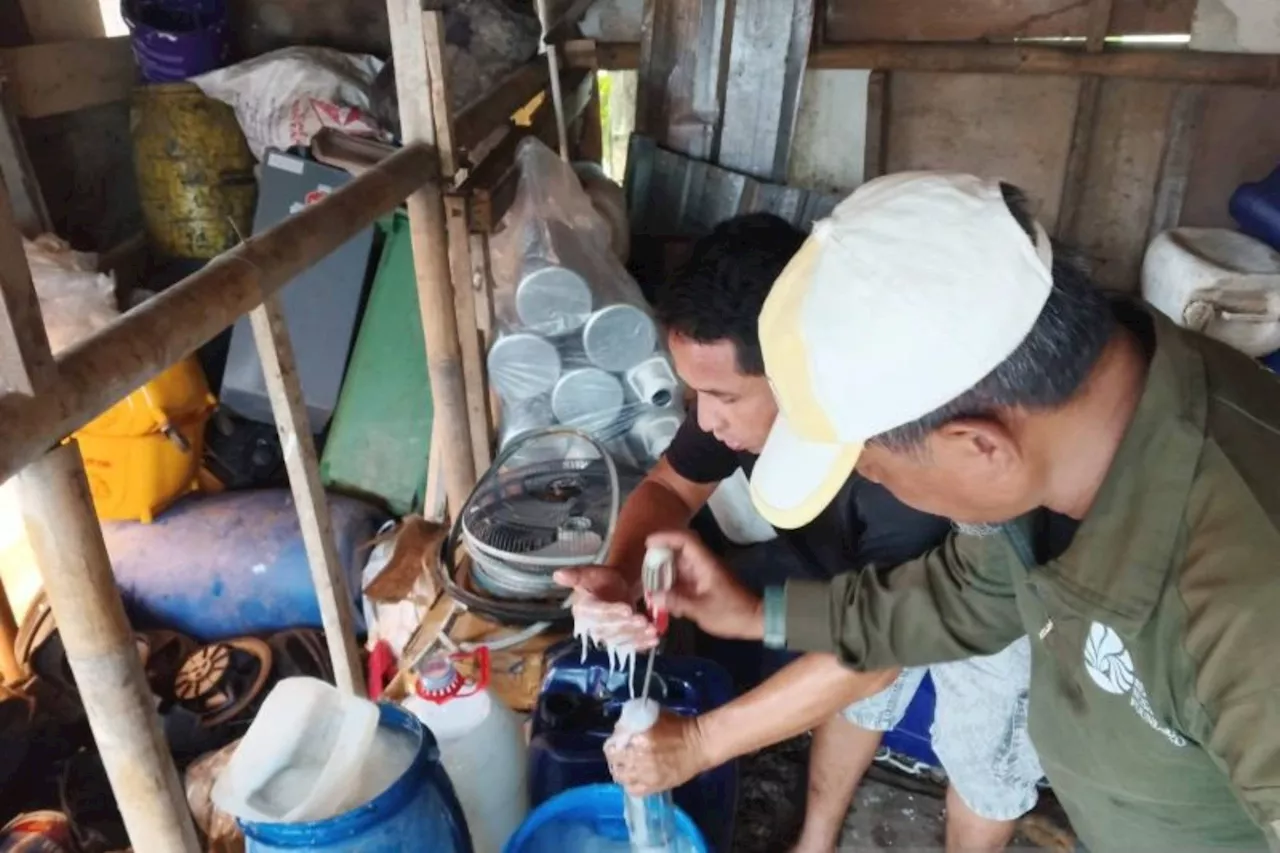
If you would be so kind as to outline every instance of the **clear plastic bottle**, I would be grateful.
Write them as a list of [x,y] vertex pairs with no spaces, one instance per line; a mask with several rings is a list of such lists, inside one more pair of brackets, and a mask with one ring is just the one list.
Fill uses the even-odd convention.
[[[657,853],[676,850],[677,837],[674,806],[671,791],[641,797],[625,794],[624,805],[624,814],[630,837],[632,849],[636,853]],[[659,713],[659,704],[651,699],[632,699],[624,704],[614,734],[625,739],[648,730],[656,723]]]

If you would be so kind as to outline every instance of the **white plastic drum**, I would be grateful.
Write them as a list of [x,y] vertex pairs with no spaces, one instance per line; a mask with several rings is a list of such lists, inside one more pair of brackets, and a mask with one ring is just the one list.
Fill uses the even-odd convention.
[[581,328],[590,316],[593,302],[591,290],[586,280],[577,272],[567,267],[532,259],[525,264],[522,276],[516,287],[515,302],[516,313],[522,326],[550,335],[561,335]]
[[666,449],[674,438],[681,424],[681,417],[672,409],[645,408],[637,417],[629,432],[630,438],[642,459],[649,462],[655,462]]
[[487,366],[491,384],[504,401],[525,400],[544,394],[554,386],[561,373],[561,361],[557,348],[543,337],[529,333],[517,333],[501,337],[490,349],[487,360]]
[[594,366],[606,371],[620,373],[631,369],[653,353],[657,342],[657,334],[655,324],[648,314],[636,306],[625,304],[615,304],[594,312],[588,320],[582,332],[582,344],[586,357]]
[[659,408],[671,407],[678,400],[679,390],[677,377],[667,359],[661,355],[657,355],[643,361],[626,372],[626,380],[636,399]]
[[555,385],[551,399],[552,409],[559,423],[597,433],[617,420],[622,408],[624,397],[622,385],[616,377],[597,368],[587,367],[566,372]]

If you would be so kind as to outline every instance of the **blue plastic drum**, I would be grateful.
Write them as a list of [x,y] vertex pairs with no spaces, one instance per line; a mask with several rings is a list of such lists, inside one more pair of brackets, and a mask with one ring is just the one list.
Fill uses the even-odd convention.
[[[597,849],[610,850],[615,844],[620,851],[630,850],[627,831],[623,814],[623,791],[617,784],[595,784],[568,790],[547,801],[533,811],[504,848],[504,853],[576,853],[582,846],[580,836],[595,836]],[[677,806],[676,821],[680,853],[707,853],[708,849],[702,835],[690,817]]]
[[415,717],[398,706],[383,703],[380,707],[380,726],[398,728],[419,741],[418,754],[406,772],[384,792],[367,803],[336,817],[320,821],[288,824],[240,822],[247,842],[247,853],[275,853],[279,851],[310,851],[314,853],[471,853],[473,849],[464,816],[451,783],[439,760],[439,750],[434,737]]

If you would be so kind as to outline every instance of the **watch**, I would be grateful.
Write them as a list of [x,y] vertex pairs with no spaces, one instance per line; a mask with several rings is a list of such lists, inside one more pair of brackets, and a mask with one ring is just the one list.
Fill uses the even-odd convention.
[[766,648],[775,649],[786,649],[786,599],[785,586],[771,586],[764,589],[763,604],[763,643]]

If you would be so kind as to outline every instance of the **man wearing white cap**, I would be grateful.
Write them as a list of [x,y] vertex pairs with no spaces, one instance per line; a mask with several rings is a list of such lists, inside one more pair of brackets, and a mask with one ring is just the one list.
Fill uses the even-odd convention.
[[[752,475],[753,497],[764,516],[779,527],[803,524],[828,501],[853,468],[914,508],[952,518],[961,529],[935,551],[889,572],[844,575],[827,584],[792,582],[757,598],[736,584],[704,547],[686,533],[660,534],[650,541],[680,548],[677,585],[666,604],[712,633],[809,651],[831,651],[856,671],[930,663],[995,652],[1027,634],[1032,654],[1029,729],[1045,771],[1083,841],[1091,850],[1280,849],[1280,637],[1272,622],[1280,607],[1280,384],[1251,360],[1135,305],[1108,304],[1075,257],[1051,243],[1014,191],[971,176],[916,173],[891,176],[868,184],[840,205],[779,277],[760,317],[760,344],[781,411]],[[695,724],[669,724],[612,759],[617,777],[637,792],[662,787],[674,744],[723,759]]]

